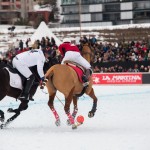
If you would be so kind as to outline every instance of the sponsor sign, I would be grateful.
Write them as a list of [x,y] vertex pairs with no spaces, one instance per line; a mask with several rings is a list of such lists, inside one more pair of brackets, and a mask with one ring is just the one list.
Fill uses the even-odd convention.
[[93,83],[94,84],[142,84],[142,74],[140,73],[100,73],[102,74],[98,73],[96,73],[92,75]]

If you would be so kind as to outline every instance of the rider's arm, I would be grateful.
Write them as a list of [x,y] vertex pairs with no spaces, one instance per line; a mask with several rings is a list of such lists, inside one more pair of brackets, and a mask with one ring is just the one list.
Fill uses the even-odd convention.
[[63,58],[64,56],[63,45],[61,44],[58,48],[58,49],[61,54]]
[[41,78],[44,77],[44,73],[43,69],[44,65],[45,62],[42,60],[38,60],[37,65],[37,69],[38,73]]

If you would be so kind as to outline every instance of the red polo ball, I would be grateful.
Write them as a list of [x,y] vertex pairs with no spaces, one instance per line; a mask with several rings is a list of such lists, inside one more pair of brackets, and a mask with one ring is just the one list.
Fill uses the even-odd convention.
[[80,114],[77,118],[77,122],[79,123],[83,123],[84,121],[84,117],[81,115]]

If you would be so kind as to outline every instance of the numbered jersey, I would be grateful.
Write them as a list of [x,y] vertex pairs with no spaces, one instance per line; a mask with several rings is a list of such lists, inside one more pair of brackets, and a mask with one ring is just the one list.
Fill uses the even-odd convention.
[[72,51],[81,53],[80,52],[80,51],[76,45],[69,43],[64,43],[59,46],[59,50],[62,56],[64,56],[67,51]]

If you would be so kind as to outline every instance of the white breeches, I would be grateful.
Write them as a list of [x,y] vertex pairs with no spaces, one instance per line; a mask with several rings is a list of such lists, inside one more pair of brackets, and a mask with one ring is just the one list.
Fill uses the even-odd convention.
[[28,66],[24,64],[20,61],[14,57],[13,62],[12,60],[13,67],[17,69],[24,77],[29,78],[32,74],[32,73],[28,67]]
[[68,50],[65,54],[65,55],[62,61],[62,65],[63,64],[65,63],[63,62],[67,60],[75,62],[82,66],[86,69],[90,69],[91,67],[90,63],[84,58],[83,58],[79,52],[69,51]]

